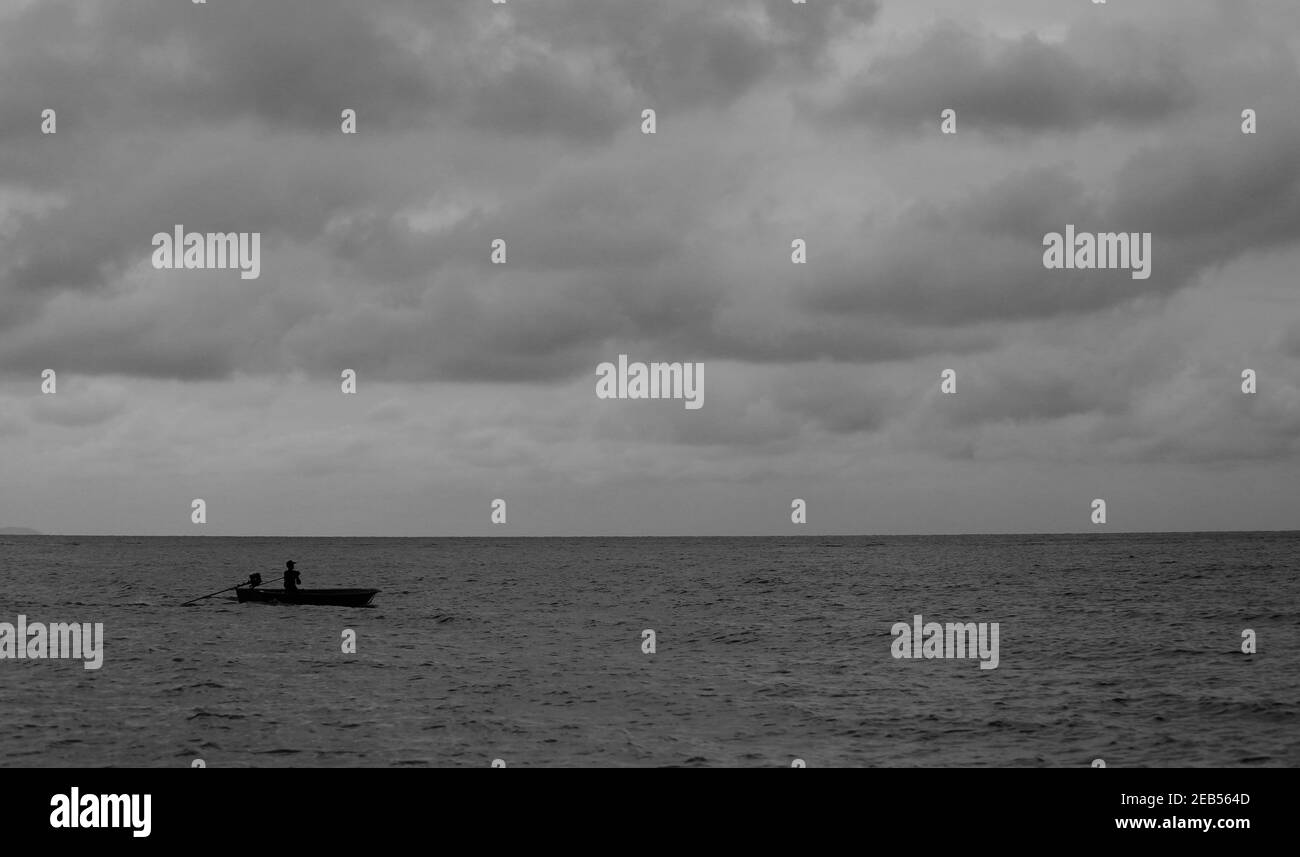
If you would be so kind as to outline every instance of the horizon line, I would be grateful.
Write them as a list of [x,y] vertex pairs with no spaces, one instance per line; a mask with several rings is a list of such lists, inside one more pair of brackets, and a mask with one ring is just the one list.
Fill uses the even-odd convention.
[[1159,531],[1119,530],[1096,532],[1091,530],[1039,532],[990,531],[986,532],[856,533],[819,533],[711,534],[705,535],[669,534],[535,535],[341,535],[231,534],[213,535],[205,534],[55,533],[40,532],[20,533],[0,533],[0,537],[109,538],[261,538],[344,539],[559,539],[660,538],[664,539],[759,538],[911,538],[924,537],[947,538],[982,536],[1027,536],[1128,535],[1232,535],[1300,533],[1300,529],[1244,530],[1163,530]]

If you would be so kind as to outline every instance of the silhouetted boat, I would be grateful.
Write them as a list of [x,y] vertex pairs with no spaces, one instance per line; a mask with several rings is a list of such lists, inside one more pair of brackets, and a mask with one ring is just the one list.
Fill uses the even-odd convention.
[[242,587],[235,590],[239,602],[254,602],[267,603],[359,607],[368,605],[379,590],[375,589],[300,589],[290,592],[283,589],[267,589]]

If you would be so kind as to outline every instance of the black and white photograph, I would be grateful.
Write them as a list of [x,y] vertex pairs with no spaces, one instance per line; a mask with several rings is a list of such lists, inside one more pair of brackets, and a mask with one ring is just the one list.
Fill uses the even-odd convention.
[[[1300,10],[1298,0],[0,0],[0,804],[49,841],[125,845],[200,833],[185,820],[238,799],[293,815],[339,782],[375,797],[423,781],[488,793],[516,773],[462,777],[454,769],[638,769],[618,790],[660,789],[650,769],[800,769],[807,789],[830,769],[853,769],[831,785],[878,797],[876,828],[910,804],[894,782],[963,792],[962,769],[981,769],[1019,794],[979,810],[1009,838],[1052,806],[1066,837],[1095,830],[1109,841],[1241,847],[1300,767]],[[1043,794],[1067,781],[1102,798]]]

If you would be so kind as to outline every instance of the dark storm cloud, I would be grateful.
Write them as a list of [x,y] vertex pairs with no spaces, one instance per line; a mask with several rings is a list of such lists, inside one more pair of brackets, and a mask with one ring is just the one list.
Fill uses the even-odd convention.
[[806,307],[820,312],[885,313],[901,320],[957,327],[980,321],[1025,319],[1086,311],[1131,298],[1140,287],[1126,271],[1046,271],[1042,264],[1042,237],[1046,232],[1063,230],[1067,223],[1099,222],[1097,204],[1084,186],[1052,169],[1044,168],[1012,176],[950,205],[916,204],[902,214],[897,222],[875,232],[872,241],[834,259],[801,298]]
[[1195,100],[1194,89],[1177,60],[1144,41],[1142,32],[1112,27],[1098,43],[1112,51],[1100,57],[1068,40],[1063,44],[1047,43],[1033,33],[1014,40],[978,35],[949,22],[936,26],[919,45],[905,53],[888,55],[872,63],[868,70],[832,102],[813,109],[816,116],[835,121],[863,121],[886,128],[910,128],[923,124],[937,127],[941,111],[950,107],[958,113],[959,129],[1008,129],[1017,131],[1076,130],[1095,123],[1150,123],[1190,106]]
[[[508,206],[477,206],[459,213],[455,220],[435,230],[421,229],[408,218],[361,216],[332,228],[328,239],[337,256],[351,263],[362,276],[390,281],[426,275],[436,267],[457,263],[476,268],[484,279],[519,270],[530,272],[600,270],[608,277],[623,272],[653,269],[656,264],[679,257],[706,207],[701,189],[682,182],[665,183],[660,165],[649,169],[623,164],[586,163],[555,168],[533,187],[520,190]],[[506,240],[507,268],[490,265],[492,241]]]
[[1110,214],[1120,222],[1140,224],[1171,240],[1208,247],[1207,252],[1221,256],[1300,238],[1300,121],[1294,116],[1269,117],[1274,126],[1263,136],[1242,135],[1236,128],[1236,118],[1230,118],[1227,129],[1211,136],[1171,141],[1170,145],[1145,149],[1127,162],[1114,179],[1117,197]]
[[959,375],[959,391],[973,395],[956,395],[932,400],[928,413],[945,424],[963,426],[991,423],[1044,421],[1085,414],[1124,414],[1127,410],[1132,389],[1127,380],[1116,384],[1114,378],[1087,365],[1053,366],[1009,361],[989,372],[976,369]]
[[518,62],[506,71],[498,73],[468,72],[474,79],[473,88],[458,94],[458,104],[465,119],[473,127],[515,135],[549,135],[578,142],[607,140],[629,124],[634,114],[615,94],[607,81],[583,75],[568,68],[558,59],[550,56],[535,56]]
[[1194,139],[1179,139],[1166,146],[1146,148],[1127,162],[1114,178],[1115,196],[1103,222],[1153,232],[1162,248],[1159,253],[1169,277],[1158,290],[1172,290],[1249,253],[1296,246],[1300,239],[1300,121],[1278,116],[1270,133],[1262,138],[1238,133],[1235,117],[1226,129]]
[[321,375],[327,367],[353,368],[367,377],[404,381],[442,380],[499,382],[504,381],[546,382],[572,377],[580,366],[595,365],[597,335],[581,316],[568,312],[568,304],[546,292],[499,305],[468,290],[448,291],[432,304],[406,309],[367,304],[351,308],[340,305],[327,315],[298,325],[284,337],[279,362]]
[[1207,383],[1200,378],[1175,408],[1153,413],[1139,408],[1095,433],[1095,440],[1123,450],[1123,456],[1140,460],[1202,465],[1249,461],[1288,462],[1300,452],[1300,389],[1280,385],[1279,395],[1241,395],[1234,379],[1228,378],[1228,383]]
[[[6,245],[4,314],[9,325],[30,317],[41,305],[24,294],[101,288],[147,255],[149,236],[178,222],[198,231],[257,230],[270,250],[279,240],[312,241],[341,216],[343,224],[324,239],[342,258],[356,261],[359,273],[391,280],[428,276],[436,266],[477,257],[486,234],[511,235],[515,257],[531,268],[643,268],[676,250],[689,210],[654,211],[655,201],[670,199],[672,186],[635,201],[626,192],[600,199],[609,187],[578,182],[517,203],[498,215],[482,213],[435,237],[411,231],[393,217],[421,187],[379,167],[366,143],[376,130],[449,120],[479,131],[596,140],[635,125],[637,105],[652,91],[678,106],[726,103],[744,94],[781,62],[812,63],[844,24],[870,22],[875,3],[824,3],[792,13],[778,2],[739,14],[693,4],[519,4],[472,14],[461,4],[384,3],[364,6],[344,0],[287,0],[273,4],[236,0],[201,8],[158,0],[131,0],[95,6],[52,0],[11,13],[1,36],[0,73],[19,84],[0,89],[0,161],[6,181],[62,191],[67,197],[54,212],[23,221]],[[339,108],[356,107],[363,134],[347,148],[310,146],[295,130],[338,136]],[[272,130],[266,147],[248,138],[217,142],[245,119]],[[38,132],[40,108],[58,109],[61,134],[43,138]],[[627,102],[628,88],[641,91],[636,103]]]
[[171,294],[165,301],[137,304],[120,301],[80,305],[70,311],[45,313],[0,338],[0,363],[9,372],[33,375],[46,368],[88,375],[119,374],[144,378],[211,380],[228,377],[241,365],[266,370],[271,364],[257,359],[265,351],[248,347],[250,325],[236,314],[248,306],[235,299],[229,301],[231,312],[218,312],[191,291]]
[[775,43],[787,48],[805,64],[815,64],[822,60],[827,47],[837,36],[851,31],[853,27],[872,23],[875,19],[881,7],[879,0],[823,0],[819,2],[796,4],[782,0],[763,0],[763,5],[774,32],[772,38]]
[[0,76],[14,84],[0,90],[0,142],[39,138],[38,118],[43,107],[57,109],[63,129],[86,132],[111,128],[164,126],[173,132],[189,125],[249,119],[270,127],[337,132],[343,107],[357,110],[360,127],[366,131],[443,125],[448,121],[508,134],[551,135],[570,141],[608,141],[648,101],[674,110],[730,104],[788,61],[804,67],[815,63],[844,24],[870,21],[876,9],[875,2],[810,4],[805,10],[768,0],[759,16],[729,5],[686,2],[610,3],[599,0],[514,4],[476,11],[469,3],[355,2],[348,0],[227,0],[198,7],[169,0],[119,0],[90,7],[70,0],[41,0],[14,14],[0,35]]
[[[1066,163],[1006,164],[954,203],[927,202],[920,193],[896,215],[874,212],[843,229],[820,215],[800,229],[814,246],[814,263],[793,271],[780,237],[750,235],[760,219],[737,216],[738,206],[767,206],[765,158],[702,146],[738,99],[766,84],[781,93],[786,71],[835,76],[825,56],[835,39],[875,20],[875,3],[743,4],[565,2],[519,3],[469,13],[464,4],[357,3],[209,4],[210,9],[132,0],[75,15],[73,3],[32,4],[9,20],[1,66],[37,72],[0,95],[0,105],[35,107],[41,79],[73,88],[88,110],[117,109],[144,128],[76,126],[45,140],[68,200],[57,210],[20,220],[0,259],[4,324],[31,326],[3,347],[11,366],[76,365],[80,370],[194,378],[294,370],[333,376],[341,365],[393,380],[552,381],[578,376],[631,341],[687,358],[763,363],[900,361],[935,353],[969,356],[997,345],[1001,323],[1080,315],[1181,288],[1199,274],[1249,251],[1294,240],[1298,136],[1271,115],[1268,140],[1229,135],[1198,142],[1179,139],[1180,127],[1094,186]],[[1012,125],[1030,115],[1064,131],[1106,117],[1163,116],[1183,104],[1189,90],[1179,67],[1160,50],[1123,62],[1137,38],[1130,30],[1106,30],[1114,41],[1089,53],[1082,35],[1056,46],[1031,37],[994,46],[944,25],[917,51],[878,64],[884,89],[923,102],[939,81],[958,80],[987,114]],[[196,231],[262,231],[264,264],[257,290],[131,304],[110,322],[59,314],[37,325],[42,295],[91,291],[109,307],[125,271],[148,260],[150,235],[179,222]],[[1069,223],[1089,231],[1153,231],[1156,256],[1151,281],[1135,281],[1124,271],[1045,271],[1041,236]],[[699,115],[657,139],[636,136],[636,107],[651,93]],[[567,151],[564,138],[610,139],[621,126],[636,145]],[[363,130],[355,139],[337,133],[337,108],[355,96]],[[447,201],[452,213],[425,225],[412,212],[431,199]],[[429,139],[400,133],[398,114],[434,123]],[[868,426],[869,418],[852,410],[825,418],[827,426]],[[508,239],[510,264],[488,265],[491,239]],[[810,199],[834,189],[834,175],[808,187]],[[803,129],[835,150],[838,131]],[[317,267],[291,267],[298,251],[317,254]],[[1076,406],[1055,396],[1044,399],[1047,414]],[[50,46],[62,29],[77,51]],[[96,79],[87,97],[78,81]]]
[[69,0],[42,0],[18,13],[4,28],[0,65],[4,79],[23,81],[0,94],[0,116],[11,133],[32,134],[39,105],[59,109],[64,128],[86,131],[127,124],[180,126],[250,117],[269,124],[337,130],[342,106],[364,108],[367,122],[380,127],[392,122],[409,124],[408,116],[434,105],[436,86],[423,61],[406,45],[379,27],[386,17],[381,7],[369,8],[341,0],[281,0],[275,3],[235,0],[198,6],[166,0],[124,0],[88,6]]
[[484,33],[484,16],[468,14],[467,4],[354,3],[347,0],[231,0],[199,7],[167,0],[124,0],[87,10],[84,4],[52,0],[31,6],[8,22],[0,39],[0,75],[23,83],[0,91],[0,142],[38,138],[40,109],[55,108],[64,132],[98,133],[155,127],[174,133],[193,126],[247,120],[272,128],[338,133],[342,108],[356,109],[361,133],[455,123],[510,133],[552,134],[571,140],[608,140],[631,110],[614,97],[619,81],[579,73],[544,48],[528,51]]
[[[360,165],[360,154],[335,152],[309,145],[307,140],[273,149],[243,140],[234,145],[185,135],[171,139],[178,145],[167,149],[143,143],[144,152],[113,154],[94,162],[101,170],[72,190],[68,202],[49,214],[22,221],[0,266],[14,292],[94,289],[119,276],[126,267],[149,260],[152,236],[180,224],[195,232],[257,231],[264,232],[263,254],[280,239],[308,240],[316,236],[335,213],[381,190],[372,171]],[[394,190],[395,177],[386,187]]]
[[[1146,296],[1171,294],[1203,275],[1249,252],[1293,245],[1300,240],[1300,126],[1280,118],[1267,140],[1240,134],[1234,121],[1225,130],[1193,140],[1170,138],[1164,146],[1141,149],[1103,187],[1095,189],[1072,177],[1067,166],[1044,167],[1012,175],[947,206],[919,204],[907,212],[875,242],[852,256],[843,255],[806,295],[807,306],[821,311],[890,313],[902,319],[962,325],[972,321],[1040,318],[1095,311]],[[1152,232],[1152,277],[1134,281],[1127,270],[1046,270],[1043,265],[1043,235],[1062,231],[1070,223],[1081,232]]]
[[571,51],[603,58],[606,69],[657,106],[679,109],[699,106],[722,107],[742,96],[788,61],[803,69],[820,61],[831,40],[853,26],[872,22],[880,5],[874,0],[828,0],[800,5],[778,0],[764,0],[763,4],[701,3],[691,0],[661,0],[651,3],[612,3],[605,0],[558,0],[554,2],[509,4],[517,35],[543,40],[558,51]]
[[[197,473],[227,479],[251,528],[426,533],[429,519],[455,520],[465,496],[533,496],[557,517],[519,516],[514,533],[593,532],[591,486],[634,485],[626,509],[654,532],[667,503],[699,505],[698,530],[717,529],[720,506],[785,526],[789,510],[771,497],[840,494],[870,501],[885,486],[901,527],[1024,527],[1024,503],[1061,462],[1085,462],[1099,484],[1146,478],[1132,463],[1163,462],[1214,485],[1227,522],[1286,522],[1284,472],[1300,451],[1299,330],[1289,297],[1300,219],[1294,10],[1281,3],[1034,4],[1026,0],[879,2],[836,0],[370,0],[0,0],[0,397],[9,481],[61,531],[169,529],[156,512],[183,498],[174,526],[187,527],[189,485]],[[244,282],[232,271],[154,271],[150,236],[180,223],[195,231],[261,231],[262,278]],[[1042,236],[1072,223],[1082,230],[1152,232],[1153,274],[1044,270]],[[595,397],[595,367],[624,353],[633,360],[704,363],[703,409],[686,410],[680,401],[604,401]],[[314,490],[310,510],[278,498],[303,495],[293,480],[332,474],[342,491]],[[959,135],[938,135],[941,108],[959,110]],[[59,370],[59,396],[39,396],[40,370]],[[1259,108],[1260,134],[1239,133],[1242,108]],[[659,110],[659,134],[638,132],[643,107]],[[44,107],[59,110],[59,134],[38,133]],[[1259,395],[1240,392],[1242,367],[1259,370]],[[340,395],[340,371],[358,371],[359,396]],[[359,134],[340,134],[342,108],[358,110]],[[1070,510],[1040,519],[1070,529],[1086,518]],[[509,264],[490,265],[492,239],[508,241]],[[809,240],[808,264],[790,264],[794,237]],[[708,483],[745,485],[709,505]],[[942,369],[958,371],[957,395],[939,392]],[[127,479],[141,509],[118,516]],[[941,21],[958,15],[979,21],[988,34]],[[403,497],[410,526],[384,501]]]

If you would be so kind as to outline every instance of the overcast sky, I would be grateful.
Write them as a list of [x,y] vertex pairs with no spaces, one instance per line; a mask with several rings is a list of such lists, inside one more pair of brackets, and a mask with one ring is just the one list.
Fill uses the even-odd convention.
[[[1106,499],[1109,530],[1296,529],[1300,497],[1300,20],[1294,0],[880,0],[509,0],[209,0],[0,1],[0,523],[55,533],[265,535],[620,535],[1093,531],[1090,501]],[[178,224],[197,231],[261,232],[261,274],[153,269],[151,237]],[[1042,237],[1071,223],[1081,230],[1152,232],[1153,272],[1044,270]],[[632,359],[704,363],[704,403],[598,400],[595,367],[623,353]],[[791,239],[807,239],[809,264],[791,265]],[[957,110],[957,135],[939,133],[942,109]],[[192,499],[207,500],[208,524],[190,524]],[[490,264],[492,239],[508,242],[508,264]],[[507,525],[490,524],[492,499],[507,500]],[[357,110],[358,134],[340,133],[342,109]],[[808,524],[790,523],[792,499],[807,500]],[[1258,135],[1241,133],[1243,109],[1258,110]],[[641,134],[641,110],[657,110],[657,135]],[[58,394],[41,395],[43,369],[58,372]],[[340,392],[342,370],[358,372],[358,395]],[[940,372],[957,371],[957,394],[940,394]],[[1244,368],[1258,372],[1258,394],[1241,393]],[[57,134],[40,133],[45,108],[57,110]]]

